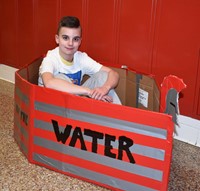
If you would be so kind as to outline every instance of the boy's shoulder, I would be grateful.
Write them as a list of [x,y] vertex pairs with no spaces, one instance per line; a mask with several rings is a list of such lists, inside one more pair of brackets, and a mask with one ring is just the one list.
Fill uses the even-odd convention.
[[81,51],[77,51],[74,55],[75,58],[79,58],[88,57],[87,53]]
[[53,49],[47,51],[47,55],[55,54],[56,56],[59,52],[59,48],[57,47]]

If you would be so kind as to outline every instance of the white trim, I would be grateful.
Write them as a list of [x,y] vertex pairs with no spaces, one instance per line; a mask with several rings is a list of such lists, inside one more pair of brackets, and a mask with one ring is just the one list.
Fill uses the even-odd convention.
[[2,64],[0,64],[0,79],[2,79],[8,81],[12,83],[15,83],[15,71],[19,70],[18,69]]
[[174,127],[176,128],[177,135],[174,136],[175,139],[191,144],[196,146],[200,147],[200,120],[198,120],[185,116],[179,115],[178,118],[178,122],[179,126]]
[[[176,128],[177,135],[174,135],[174,138],[181,141],[194,145],[200,147],[200,120],[198,120],[185,116],[180,115],[177,117],[178,119],[179,126],[174,127]],[[0,79],[2,79],[10,82],[15,83],[15,71],[19,70],[18,69],[2,64],[0,64]]]

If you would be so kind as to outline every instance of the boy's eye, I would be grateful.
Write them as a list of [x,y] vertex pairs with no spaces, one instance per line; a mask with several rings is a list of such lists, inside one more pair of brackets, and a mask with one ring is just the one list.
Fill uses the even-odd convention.
[[[62,35],[63,40],[67,41],[70,40],[70,37],[66,35]],[[79,42],[81,38],[78,36],[76,38],[75,36],[72,40],[72,41],[77,42]]]
[[80,41],[80,37],[75,37],[74,40],[76,42]]
[[64,35],[62,37],[64,40],[68,40],[70,38],[68,36]]

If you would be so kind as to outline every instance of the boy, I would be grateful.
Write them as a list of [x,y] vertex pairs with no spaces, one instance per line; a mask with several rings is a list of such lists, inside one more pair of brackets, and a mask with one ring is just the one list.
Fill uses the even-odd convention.
[[[79,19],[75,17],[68,16],[62,18],[59,24],[57,33],[55,37],[56,42],[59,46],[48,52],[46,56],[43,60],[39,70],[39,74],[38,85],[66,92],[74,94],[87,96],[94,99],[103,101],[107,102],[111,102],[121,104],[120,100],[114,90],[118,83],[119,79],[119,75],[113,70],[98,63],[91,58],[85,53],[78,51],[78,49],[81,43],[81,28],[80,24]],[[90,77],[82,86],[81,83],[82,79],[85,74],[89,75]]]

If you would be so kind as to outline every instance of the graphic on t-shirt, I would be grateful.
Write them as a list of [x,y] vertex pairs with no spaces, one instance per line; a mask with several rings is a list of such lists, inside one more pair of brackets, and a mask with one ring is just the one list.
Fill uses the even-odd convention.
[[70,77],[70,81],[71,80],[73,84],[80,85],[81,85],[81,71],[78,71],[78,72],[71,74],[61,73],[67,76],[69,79]]

